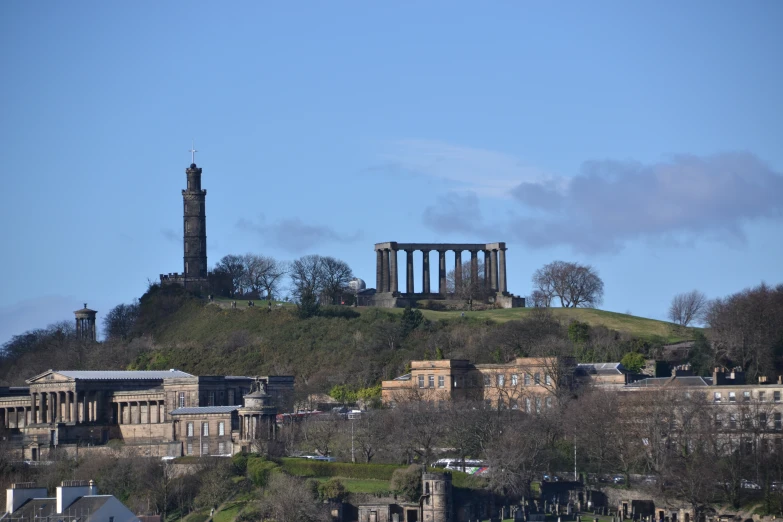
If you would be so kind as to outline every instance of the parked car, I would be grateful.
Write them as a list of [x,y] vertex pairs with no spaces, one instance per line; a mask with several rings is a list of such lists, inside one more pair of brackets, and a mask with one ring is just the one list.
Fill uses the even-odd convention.
[[741,483],[741,488],[743,489],[760,490],[761,486],[753,482],[746,480],[742,480]]
[[625,483],[625,477],[621,475],[614,475],[616,476],[612,477],[612,482],[615,484],[620,484]]

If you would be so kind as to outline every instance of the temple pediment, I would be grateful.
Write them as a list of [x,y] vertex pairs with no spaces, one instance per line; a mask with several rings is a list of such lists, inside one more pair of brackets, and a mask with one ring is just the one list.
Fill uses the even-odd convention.
[[40,384],[47,383],[68,382],[72,382],[75,380],[73,378],[63,375],[53,370],[47,370],[47,371],[33,377],[24,381],[28,384]]

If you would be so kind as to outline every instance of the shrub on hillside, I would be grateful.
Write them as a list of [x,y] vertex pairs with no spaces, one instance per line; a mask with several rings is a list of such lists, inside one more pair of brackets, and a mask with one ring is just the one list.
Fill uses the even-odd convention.
[[392,476],[390,486],[394,493],[401,496],[410,502],[414,502],[418,500],[421,494],[422,488],[422,467],[418,465],[411,465],[405,468],[395,470]]
[[289,474],[301,477],[338,477],[361,479],[390,480],[395,470],[399,469],[397,465],[385,464],[368,464],[334,463],[297,458],[283,458],[281,462],[282,469]]
[[269,461],[262,457],[253,455],[247,458],[247,474],[248,476],[255,486],[262,487],[266,486],[271,475],[275,473],[279,473],[281,469],[279,465],[272,461]]
[[336,501],[341,502],[345,497],[347,493],[345,487],[339,479],[334,477],[318,485],[318,498],[323,501]]

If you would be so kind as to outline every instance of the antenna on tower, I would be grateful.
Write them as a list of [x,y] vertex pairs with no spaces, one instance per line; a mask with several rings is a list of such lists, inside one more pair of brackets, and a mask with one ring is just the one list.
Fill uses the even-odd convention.
[[191,152],[192,156],[192,164],[195,164],[195,153],[198,152],[195,148],[194,141],[193,139],[192,143],[192,147],[191,150],[188,151]]

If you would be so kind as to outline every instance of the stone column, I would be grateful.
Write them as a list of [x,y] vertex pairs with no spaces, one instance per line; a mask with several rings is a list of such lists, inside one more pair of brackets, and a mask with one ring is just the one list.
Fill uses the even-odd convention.
[[491,256],[489,250],[484,250],[484,287],[487,291],[491,289]]
[[93,420],[98,421],[102,420],[100,415],[101,409],[101,398],[102,392],[96,391],[94,394],[94,401]]
[[406,250],[406,293],[414,293],[414,269],[413,254],[413,250]]
[[389,264],[389,249],[382,249],[382,284],[379,292],[388,292],[389,290],[390,279]]
[[151,424],[151,411],[150,407],[151,401],[147,400],[146,402],[147,410],[147,424]]
[[89,405],[88,392],[83,390],[82,395],[82,401],[81,399],[82,407],[82,418],[85,423],[89,422]]
[[475,250],[471,250],[470,253],[471,254],[470,267],[471,286],[475,289],[478,288],[478,252]]
[[118,425],[122,425],[123,423],[123,415],[122,402],[117,402],[117,417],[116,421]]
[[491,291],[497,292],[498,288],[498,282],[497,259],[497,251],[493,249],[491,251],[491,255],[490,278],[491,278],[490,287]]
[[59,417],[59,401],[58,392],[50,392],[51,400],[52,398],[51,405],[51,409],[50,407],[51,413],[51,423],[56,423]]
[[454,276],[455,288],[455,294],[458,292],[462,285],[462,275],[461,250],[458,249],[454,250],[455,258],[455,272]]
[[506,248],[501,248],[503,249],[499,249],[498,255],[499,275],[499,292],[503,293],[507,293],[506,263],[505,252]]
[[390,249],[389,256],[390,254],[390,289],[389,291],[395,294],[399,293],[398,282],[398,268],[397,264],[398,252],[394,249]]
[[376,291],[381,293],[383,286],[383,252],[380,250],[376,250]]
[[438,250],[439,258],[439,293],[445,295],[447,292],[446,269],[445,251],[441,250]]
[[430,271],[429,260],[430,250],[422,250],[423,258],[423,272],[422,289],[423,293],[430,293]]
[[37,393],[32,392],[34,393],[31,393],[31,423],[35,424],[36,422],[37,424],[37,402],[36,404],[37,397]]
[[67,422],[71,422],[72,421],[71,412],[71,403],[70,394],[69,390],[64,392],[65,396],[65,419],[63,419]]

